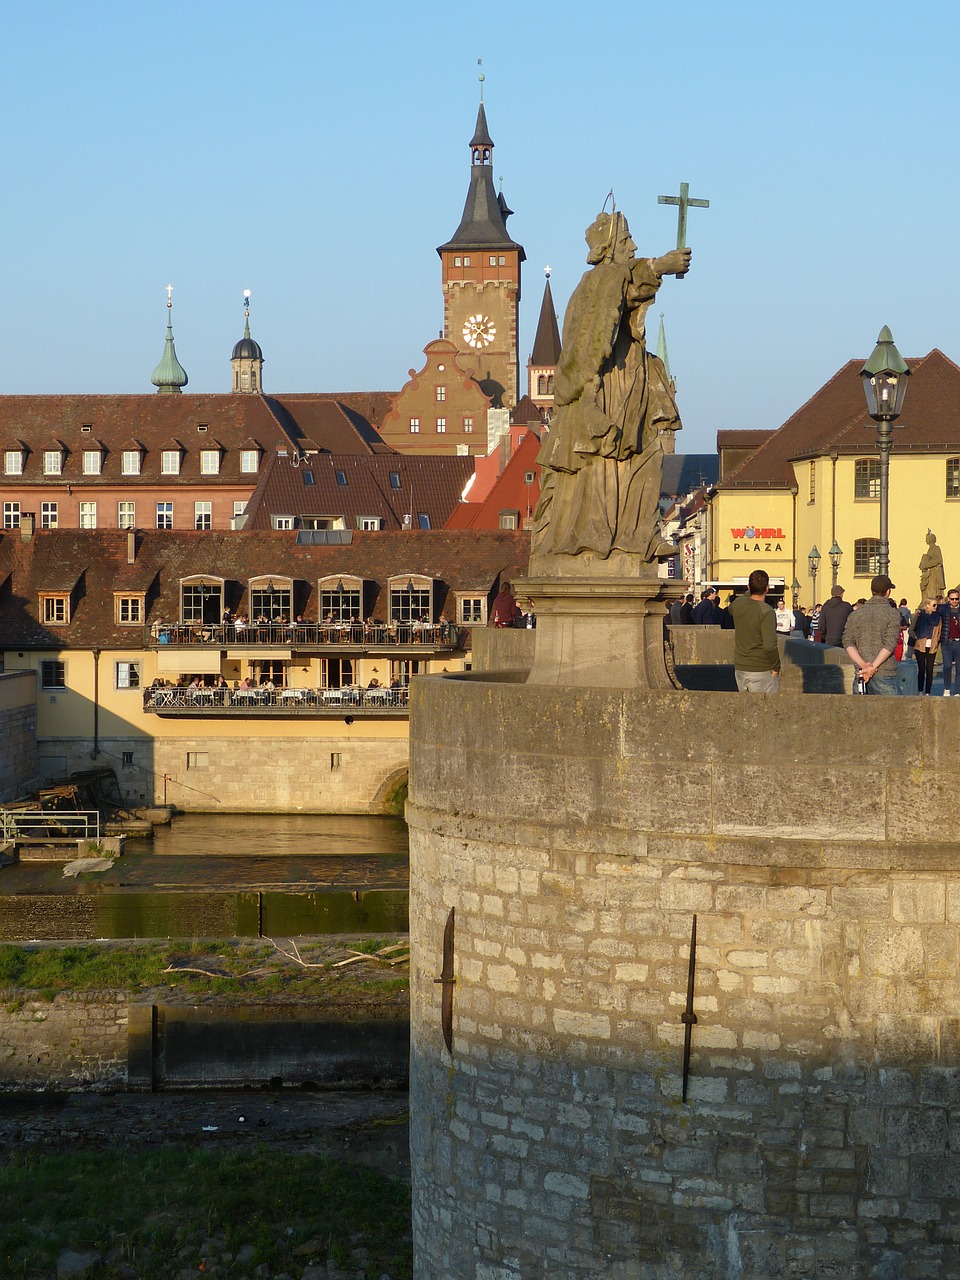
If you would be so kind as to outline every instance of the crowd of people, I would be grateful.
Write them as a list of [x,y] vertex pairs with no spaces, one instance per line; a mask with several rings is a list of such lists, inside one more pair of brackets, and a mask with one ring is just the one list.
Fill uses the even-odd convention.
[[960,696],[960,587],[925,595],[916,609],[910,610],[906,598],[892,599],[895,584],[884,574],[872,578],[870,598],[862,597],[852,604],[844,599],[845,588],[835,584],[828,599],[808,613],[801,607],[790,609],[782,598],[772,605],[768,602],[769,576],[761,569],[749,575],[747,594],[731,595],[726,606],[722,607],[716,587],[705,587],[697,604],[692,593],[670,607],[671,625],[712,625],[733,629],[736,634],[734,663],[738,689],[747,692],[778,692],[780,663],[777,635],[791,635],[845,650],[857,668],[855,691],[876,695],[898,695],[906,691],[902,663],[912,656],[916,666],[917,694],[931,696],[939,657],[944,696]]

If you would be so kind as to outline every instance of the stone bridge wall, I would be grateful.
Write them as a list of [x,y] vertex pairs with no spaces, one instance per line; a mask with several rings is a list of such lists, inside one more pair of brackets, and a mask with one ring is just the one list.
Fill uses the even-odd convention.
[[[684,1274],[706,1280],[768,1280],[782,1276],[906,1277],[955,1275],[960,1171],[960,718],[953,701],[563,690],[463,678],[424,682],[417,690],[411,722],[412,1145],[417,1280],[665,1280]],[[441,1037],[439,974],[444,923],[455,907],[453,1058]],[[681,1102],[682,1022],[693,916],[698,940],[689,1096]]]

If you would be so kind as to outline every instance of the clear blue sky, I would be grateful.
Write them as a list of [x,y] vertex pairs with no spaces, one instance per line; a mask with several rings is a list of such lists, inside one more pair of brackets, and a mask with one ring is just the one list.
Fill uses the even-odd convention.
[[938,347],[960,360],[956,218],[960,4],[845,0],[608,4],[490,0],[478,5],[371,0],[364,4],[198,0],[157,4],[38,2],[6,7],[0,88],[4,125],[2,392],[146,392],[164,339],[166,283],[173,282],[175,340],[193,392],[228,390],[230,349],[242,332],[242,290],[253,290],[252,330],[264,349],[268,391],[398,389],[441,323],[438,246],[456,229],[466,194],[481,56],[496,172],[515,215],[509,229],[528,252],[521,315],[521,359],[529,355],[547,262],[560,311],[584,268],[583,232],[612,186],[643,254],[673,246],[677,214],[656,201],[684,181],[712,207],[689,213],[694,266],[684,282],[667,281],[650,317],[663,310],[685,432],[677,446],[688,452],[712,449],[718,427],[777,427],[847,359],[867,356],[882,324],[889,324],[904,356]]

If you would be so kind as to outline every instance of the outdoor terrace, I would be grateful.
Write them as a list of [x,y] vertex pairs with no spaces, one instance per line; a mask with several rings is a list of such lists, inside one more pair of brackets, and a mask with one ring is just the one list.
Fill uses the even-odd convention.
[[177,647],[244,648],[263,647],[296,649],[300,651],[339,649],[367,652],[413,646],[441,651],[455,650],[461,646],[460,630],[453,622],[427,623],[412,621],[384,623],[254,623],[238,626],[234,623],[156,623],[144,631],[144,647],[155,649],[170,646]]
[[345,715],[368,717],[377,716],[406,717],[408,713],[408,687],[363,689],[354,687],[333,689],[285,688],[279,689],[253,688],[247,689],[211,688],[151,687],[144,690],[144,711],[164,716],[191,717],[216,716],[316,717],[325,715],[341,718]]

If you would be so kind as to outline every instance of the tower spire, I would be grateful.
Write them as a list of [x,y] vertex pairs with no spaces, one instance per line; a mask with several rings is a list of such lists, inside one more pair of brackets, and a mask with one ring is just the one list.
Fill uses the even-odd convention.
[[561,351],[561,339],[550,284],[551,269],[549,265],[544,268],[545,284],[537,328],[532,351],[527,367],[528,381],[528,395],[547,421],[553,416],[554,378]]
[[242,339],[234,345],[231,357],[231,365],[233,373],[233,384],[232,388],[233,392],[254,393],[262,392],[262,377],[263,355],[259,345],[251,336],[249,320],[251,290],[245,289],[243,295],[245,325]]
[[166,394],[179,393],[188,382],[188,376],[178,360],[175,349],[172,326],[172,301],[173,285],[166,286],[168,320],[164,350],[161,360],[154,370],[151,379],[152,383],[157,387],[158,394]]

